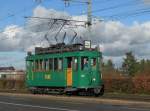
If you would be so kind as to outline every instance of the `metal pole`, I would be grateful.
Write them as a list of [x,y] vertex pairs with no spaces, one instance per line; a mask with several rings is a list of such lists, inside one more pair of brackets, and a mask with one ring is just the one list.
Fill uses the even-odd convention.
[[87,18],[88,22],[87,23],[88,26],[92,25],[92,0],[88,0],[87,5],[88,3],[88,6],[87,11],[88,9],[87,14]]
[[88,0],[87,3],[88,4],[87,9],[87,27],[88,25],[87,29],[89,33],[87,36],[87,40],[91,40],[90,39],[92,36],[91,28],[92,22],[92,0]]

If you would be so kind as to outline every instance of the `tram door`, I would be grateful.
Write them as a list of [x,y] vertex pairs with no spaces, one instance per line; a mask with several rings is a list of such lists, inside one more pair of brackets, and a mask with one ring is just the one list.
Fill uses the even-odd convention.
[[98,73],[97,66],[98,66],[96,57],[94,58],[89,59],[92,61],[90,61],[91,63],[91,80],[93,85],[97,83],[96,82],[99,80],[96,80],[100,78],[97,73]]
[[34,77],[32,69],[33,69],[33,61],[28,61],[26,62],[27,72],[26,79],[29,80],[34,80]]
[[70,87],[72,86],[72,80],[73,82],[72,77],[72,68],[73,62],[72,64],[73,60],[72,57],[68,57],[67,60],[67,86]]

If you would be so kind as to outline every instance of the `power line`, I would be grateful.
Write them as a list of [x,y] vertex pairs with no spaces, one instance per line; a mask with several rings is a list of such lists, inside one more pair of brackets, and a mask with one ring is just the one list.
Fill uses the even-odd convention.
[[[108,10],[117,9],[117,8],[128,7],[128,6],[134,6],[134,5],[138,5],[139,3],[138,2],[133,2],[133,1],[132,2],[127,1],[127,2],[122,3],[108,7],[92,10],[92,13],[99,13],[104,11],[108,11]],[[80,14],[86,14],[86,13],[80,13]],[[112,1],[112,0],[109,0]],[[135,1],[135,0],[134,1]]]
[[23,13],[24,12],[29,11],[27,10],[31,10],[31,7],[32,9],[34,5],[30,5],[32,6],[26,7],[26,9],[23,9],[15,13],[13,13],[5,17],[0,19],[0,23],[1,22],[7,19],[18,15]]
[[124,12],[120,13],[107,16],[103,16],[105,19],[105,17],[108,18],[118,18],[131,17],[137,15],[146,14],[144,13],[149,13],[150,9],[148,8],[140,8],[142,9],[138,9],[128,12]]

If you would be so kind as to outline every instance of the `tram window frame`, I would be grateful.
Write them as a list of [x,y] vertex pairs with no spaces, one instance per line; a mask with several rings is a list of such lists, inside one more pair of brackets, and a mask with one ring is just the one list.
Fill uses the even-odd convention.
[[[81,70],[85,70],[89,69],[90,68],[89,63],[89,57],[87,56],[82,56],[81,59]],[[86,69],[84,65],[85,65],[85,60],[86,58],[88,62],[87,63],[87,69]]]

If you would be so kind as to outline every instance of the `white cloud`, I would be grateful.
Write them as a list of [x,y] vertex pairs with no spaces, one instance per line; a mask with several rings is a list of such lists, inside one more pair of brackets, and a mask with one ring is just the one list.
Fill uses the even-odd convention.
[[[150,53],[149,49],[150,47],[150,22],[141,23],[141,24],[137,22],[132,24],[131,26],[127,26],[122,23],[118,21],[112,21],[102,22],[96,21],[96,23],[92,26],[91,31],[91,35],[88,30],[82,27],[77,27],[79,28],[74,29],[77,33],[78,31],[78,36],[82,36],[85,39],[90,38],[94,44],[101,44],[104,50],[103,52],[105,56],[117,57],[121,57],[122,56],[128,51],[133,51],[137,56],[142,57],[147,57]],[[58,30],[60,26],[55,24],[53,28],[52,28],[50,32],[49,29],[49,25],[53,22],[49,20],[37,19],[28,19],[25,29],[21,27],[14,25],[9,26],[5,28],[3,33],[1,33],[0,38],[0,51],[11,51],[22,50],[26,51],[29,50],[33,50],[35,46],[48,46],[48,42],[44,39],[45,32],[46,33],[49,31],[48,37],[51,43],[55,42],[54,36]],[[39,6],[33,10],[33,16],[43,17],[48,18],[62,18],[80,20],[86,20],[86,16],[82,15],[83,16],[74,16],[72,17],[68,14],[64,12],[60,12],[52,9],[47,9],[43,7]],[[62,38],[65,31],[67,32],[68,37],[69,41],[72,34],[74,34],[73,30],[70,28],[66,27],[62,31],[60,35],[59,36],[59,40],[60,42]],[[80,25],[82,24],[77,24]]]
[[143,1],[146,5],[150,5],[150,0],[143,0]]

